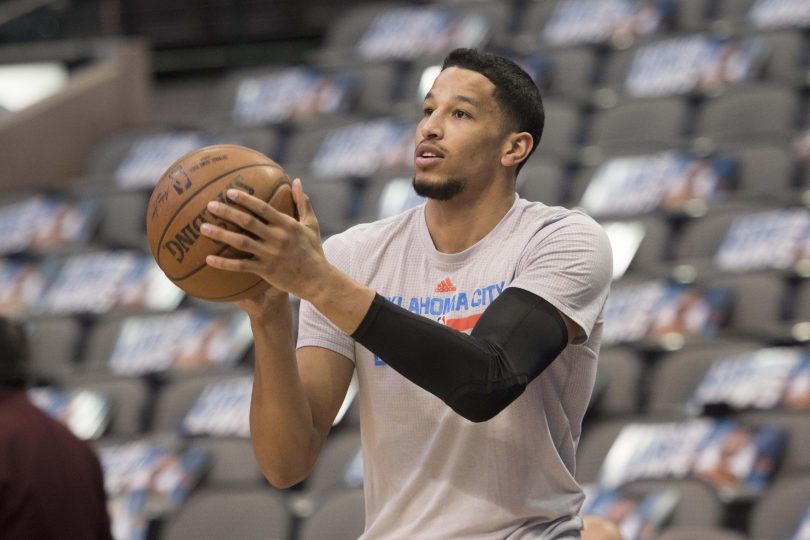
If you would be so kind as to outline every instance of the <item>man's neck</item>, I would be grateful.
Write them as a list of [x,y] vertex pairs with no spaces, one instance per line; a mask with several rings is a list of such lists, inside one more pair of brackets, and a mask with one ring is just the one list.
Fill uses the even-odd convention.
[[470,200],[461,195],[448,201],[427,200],[425,213],[426,225],[437,251],[444,253],[458,253],[472,246],[485,237],[502,219],[514,204],[515,191],[511,188],[507,190],[499,190],[477,196]]

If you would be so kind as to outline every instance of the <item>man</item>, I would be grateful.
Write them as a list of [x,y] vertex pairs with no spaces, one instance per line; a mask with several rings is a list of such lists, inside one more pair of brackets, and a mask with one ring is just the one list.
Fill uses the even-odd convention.
[[28,400],[25,389],[27,381],[27,343],[23,331],[18,324],[0,316],[0,538],[7,540],[42,540],[71,538],[84,540],[111,539],[110,521],[107,513],[102,471],[98,458],[90,446],[76,437],[64,426],[41,411]]
[[[256,348],[256,372],[251,410],[251,427],[256,454],[265,475],[276,486],[290,486],[304,479],[311,469],[356,368],[358,374],[366,506],[366,538],[579,538],[582,521],[576,516],[584,496],[573,477],[575,451],[593,383],[601,333],[600,315],[607,295],[612,265],[609,245],[602,228],[583,214],[518,199],[515,192],[515,175],[539,142],[544,119],[540,94],[529,76],[512,62],[493,55],[464,49],[451,52],[424,103],[424,115],[415,133],[414,188],[429,199],[426,204],[393,218],[354,227],[321,245],[315,216],[298,179],[293,187],[300,223],[241,192],[230,191],[227,195],[261,219],[223,204],[211,203],[209,210],[251,232],[251,237],[206,224],[202,233],[253,255],[244,261],[211,256],[207,263],[220,269],[256,272],[273,286],[263,297],[237,303],[251,316]],[[302,298],[297,355],[292,340],[288,292]]]

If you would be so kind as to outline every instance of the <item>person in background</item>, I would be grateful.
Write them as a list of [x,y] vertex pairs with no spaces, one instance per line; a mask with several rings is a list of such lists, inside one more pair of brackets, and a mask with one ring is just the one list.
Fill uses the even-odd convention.
[[25,332],[20,324],[0,316],[0,537],[4,540],[41,540],[60,539],[83,540],[111,539],[110,519],[107,512],[102,469],[98,458],[92,447],[72,434],[67,428],[36,407],[26,395],[28,350]]

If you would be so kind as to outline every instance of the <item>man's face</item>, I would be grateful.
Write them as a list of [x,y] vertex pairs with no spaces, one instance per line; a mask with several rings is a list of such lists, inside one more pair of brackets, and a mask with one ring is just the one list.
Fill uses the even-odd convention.
[[500,161],[501,149],[507,134],[504,128],[503,114],[494,96],[495,86],[488,78],[474,71],[451,66],[440,73],[426,97],[423,106],[424,112],[415,134],[416,147],[414,161],[415,169],[414,188],[420,195],[440,200],[449,200],[469,188],[478,188],[493,180]]

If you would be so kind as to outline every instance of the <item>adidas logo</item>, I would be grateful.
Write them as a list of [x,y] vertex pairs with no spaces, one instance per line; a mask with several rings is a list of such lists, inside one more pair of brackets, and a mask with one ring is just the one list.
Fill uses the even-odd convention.
[[456,286],[452,282],[449,277],[447,277],[438,283],[436,287],[434,292],[438,293],[442,293],[453,292],[457,290]]

